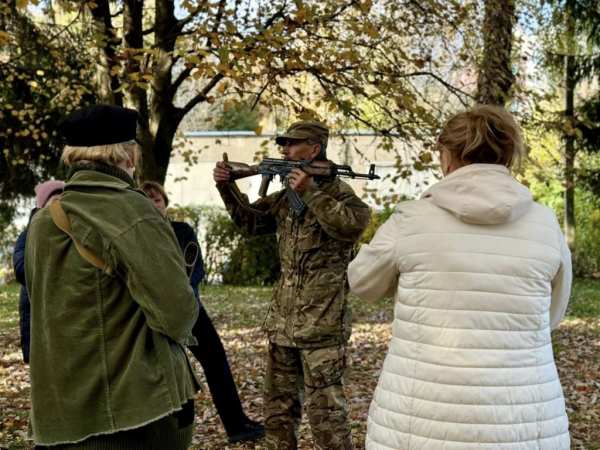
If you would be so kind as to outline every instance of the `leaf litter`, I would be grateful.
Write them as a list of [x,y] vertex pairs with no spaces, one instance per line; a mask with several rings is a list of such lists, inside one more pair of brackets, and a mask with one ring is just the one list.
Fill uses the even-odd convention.
[[[270,297],[270,288],[239,288],[220,286],[203,287],[203,301],[225,346],[245,411],[252,419],[262,421],[262,405],[261,390],[264,379],[266,340],[260,328]],[[600,319],[596,317],[572,318],[566,320],[553,334],[554,352],[565,395],[570,422],[572,450],[600,450]],[[386,300],[371,304],[353,299],[355,323],[348,351],[348,368],[345,378],[345,385],[356,450],[364,449],[367,414],[391,337],[392,303]],[[18,319],[18,290],[0,291],[0,399],[0,450],[34,449],[26,440],[30,385],[27,365],[23,364],[19,344]],[[266,449],[264,440],[230,445],[208,391],[196,395],[196,428],[191,450],[225,450]],[[299,433],[299,450],[312,450],[310,430],[304,416]],[[201,380],[206,384],[200,364],[189,354]],[[598,283],[594,301],[600,301],[600,283]]]

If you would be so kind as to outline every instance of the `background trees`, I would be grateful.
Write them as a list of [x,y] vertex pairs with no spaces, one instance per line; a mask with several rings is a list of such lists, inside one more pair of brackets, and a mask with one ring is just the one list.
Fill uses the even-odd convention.
[[[249,128],[260,134],[265,121],[282,130],[292,120],[314,118],[326,121],[334,132],[343,129],[371,129],[383,136],[382,149],[392,152],[406,144],[422,150],[421,158],[404,162],[397,153],[398,177],[410,176],[411,170],[436,170],[431,151],[435,133],[449,113],[481,103],[502,104],[515,113],[523,126],[529,150],[520,179],[531,186],[537,199],[555,206],[574,251],[580,240],[587,249],[594,238],[594,213],[600,193],[600,166],[597,154],[600,118],[600,96],[598,87],[600,6],[598,0],[450,0],[319,0],[120,0],[60,1],[0,0],[0,210],[6,222],[12,217],[17,200],[32,195],[34,183],[57,173],[61,141],[55,133],[57,119],[72,108],[98,101],[133,107],[141,113],[139,134],[143,147],[142,177],[163,182],[173,152],[184,151],[192,164],[195,156],[186,149],[172,147],[176,136],[185,126],[219,129]],[[596,255],[586,263],[588,273],[598,270]]]

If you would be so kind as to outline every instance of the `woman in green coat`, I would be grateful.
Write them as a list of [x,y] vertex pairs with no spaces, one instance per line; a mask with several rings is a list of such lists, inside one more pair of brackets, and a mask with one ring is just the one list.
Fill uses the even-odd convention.
[[[183,347],[194,342],[191,331],[198,314],[198,306],[193,291],[189,286],[182,254],[168,222],[136,187],[133,177],[138,149],[135,139],[137,112],[116,106],[96,105],[73,112],[61,120],[58,127],[68,143],[61,158],[71,168],[60,203],[71,227],[71,237],[56,226],[48,207],[36,214],[30,226],[26,247],[26,281],[31,303],[31,351],[30,356],[31,392],[30,437],[42,448],[77,450],[186,450],[190,444],[193,432],[193,399],[199,387]],[[76,247],[76,241],[102,260],[104,270],[94,267]]]

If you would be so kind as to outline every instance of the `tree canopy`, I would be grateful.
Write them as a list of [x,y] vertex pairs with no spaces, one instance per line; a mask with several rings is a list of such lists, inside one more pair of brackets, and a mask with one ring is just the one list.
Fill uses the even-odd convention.
[[[506,105],[522,124],[528,150],[521,179],[545,200],[551,191],[558,211],[561,192],[565,192],[565,221],[574,223],[576,202],[594,203],[600,194],[600,165],[598,158],[600,119],[600,91],[598,87],[600,6],[597,0],[424,0],[82,0],[0,0],[0,185],[1,213],[9,219],[18,200],[32,194],[34,184],[58,173],[62,141],[56,133],[57,118],[73,109],[96,101],[135,108],[140,114],[138,135],[143,147],[142,178],[164,182],[173,152],[181,152],[191,164],[198,158],[192,151],[173,145],[186,120],[214,129],[252,128],[258,136],[263,132],[258,116],[273,118],[279,131],[295,120],[312,118],[326,122],[334,133],[346,129],[370,129],[382,137],[379,147],[396,155],[396,179],[410,177],[412,170],[436,170],[436,160],[432,152],[436,132],[450,113],[482,103]],[[398,150],[404,146],[420,149],[421,156],[404,162]]]

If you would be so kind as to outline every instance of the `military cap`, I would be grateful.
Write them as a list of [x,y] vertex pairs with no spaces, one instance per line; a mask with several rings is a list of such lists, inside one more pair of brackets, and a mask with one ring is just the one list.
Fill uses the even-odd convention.
[[58,123],[58,128],[61,134],[66,140],[68,145],[79,147],[89,147],[127,142],[136,139],[136,125],[139,114],[135,110],[117,106],[100,104],[86,107],[76,110],[61,118]]
[[285,134],[276,137],[276,143],[281,146],[285,146],[287,139],[311,139],[327,147],[328,136],[329,138],[329,129],[324,125],[318,122],[308,121],[300,121],[294,123],[290,126]]

